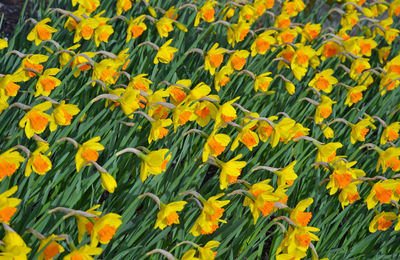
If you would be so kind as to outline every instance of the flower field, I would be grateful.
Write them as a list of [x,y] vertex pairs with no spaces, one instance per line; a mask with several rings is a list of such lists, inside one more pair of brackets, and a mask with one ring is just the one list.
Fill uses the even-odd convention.
[[400,259],[400,150],[399,143],[400,121],[400,18],[400,1],[330,0],[177,1],[147,0],[48,0],[33,5],[36,18],[20,19],[12,38],[0,38],[0,236],[0,260],[41,259],[89,260],[94,259],[343,259]]

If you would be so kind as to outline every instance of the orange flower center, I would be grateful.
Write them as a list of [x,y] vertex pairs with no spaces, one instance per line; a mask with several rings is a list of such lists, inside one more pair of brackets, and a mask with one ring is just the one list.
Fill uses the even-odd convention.
[[282,57],[286,59],[287,61],[291,62],[294,55],[294,52],[290,51],[286,51],[288,52],[284,52],[282,55]]
[[227,175],[228,179],[228,182],[231,183],[235,183],[237,181],[238,177],[239,176],[235,176]]
[[376,194],[376,196],[380,203],[388,203],[390,201],[392,194],[392,190],[383,188],[380,184],[377,184],[374,189]]
[[214,214],[210,215],[210,220],[213,222],[217,220],[221,217],[222,217],[223,213],[225,210],[222,208],[217,207],[219,206],[215,206],[213,205],[214,210]]
[[365,71],[366,67],[366,66],[362,64],[360,64],[360,66],[359,64],[355,70],[357,74],[361,74],[364,69]]
[[128,11],[132,6],[132,4],[130,0],[125,0],[122,7],[123,7],[124,11]]
[[222,145],[217,141],[215,137],[211,137],[209,142],[208,143],[208,144],[212,150],[214,156],[218,156],[224,151],[226,147]]
[[361,99],[362,101],[363,96],[362,92],[359,92],[355,93],[351,93],[350,96],[353,103],[356,103],[360,101]]
[[28,116],[30,120],[32,126],[34,130],[38,131],[42,131],[44,130],[48,123],[48,118],[35,111],[31,111]]
[[309,36],[311,39],[312,40],[318,36],[319,32],[315,30],[309,29],[309,31],[307,32]]
[[389,128],[387,132],[388,136],[388,140],[390,141],[394,141],[395,140],[399,137],[399,133],[394,130],[391,128]]
[[264,217],[268,216],[273,210],[274,206],[274,202],[266,202],[260,207],[257,208],[262,212],[262,213]]
[[93,33],[94,29],[87,25],[85,25],[82,27],[81,34],[85,39],[86,39],[90,38]]
[[340,189],[342,189],[346,187],[350,184],[352,177],[350,174],[346,173],[342,174],[338,174],[334,173],[333,176],[335,181],[338,185]]
[[324,108],[321,108],[320,114],[324,119],[325,117],[325,119],[329,117],[332,112],[331,108],[327,107],[322,107]]
[[83,256],[82,255],[78,253],[78,254],[71,256],[71,260],[84,260]]
[[248,148],[255,147],[253,146],[257,145],[257,141],[250,131],[249,131],[243,136],[242,141]]
[[180,125],[184,125],[188,120],[189,122],[190,117],[192,114],[193,113],[189,111],[185,111],[181,113],[180,113],[179,117]]
[[43,86],[43,88],[45,91],[49,91],[53,90],[56,86],[56,81],[54,79],[50,78],[47,78],[40,80],[40,82]]
[[214,20],[215,12],[214,8],[212,8],[204,10],[204,12],[202,18],[207,22],[212,22]]
[[17,210],[17,208],[11,207],[6,206],[0,210],[0,218],[1,222],[9,223],[7,222],[9,222],[11,218]]
[[290,19],[282,19],[278,21],[278,27],[284,29],[284,28],[288,28],[289,27],[291,22]]
[[288,42],[292,43],[295,37],[295,34],[294,34],[287,32],[283,32],[281,35],[281,37],[283,41],[283,43],[287,43]]
[[328,155],[327,161],[328,163],[332,161],[333,161],[336,156],[336,152],[333,152],[329,157]]
[[307,63],[309,60],[309,56],[305,53],[303,51],[299,51],[297,54],[297,62],[302,65]]
[[377,222],[378,224],[378,225],[377,229],[380,230],[385,230],[389,228],[392,224],[392,221],[383,217],[379,218]]
[[371,48],[371,44],[369,43],[362,42],[360,43],[361,53],[364,55],[368,54],[369,52],[370,54]]
[[[39,72],[40,73],[42,72],[43,68],[44,67],[40,64],[35,64],[28,62],[30,61],[25,61],[25,66],[26,68],[30,68],[35,70]],[[37,75],[35,73],[31,71],[27,71],[29,77],[33,77]]]
[[330,86],[329,81],[322,76],[321,76],[317,79],[315,84],[318,89],[325,90]]
[[271,83],[267,81],[262,83],[259,85],[261,91],[266,92],[267,91],[270,84]]
[[39,25],[37,28],[37,33],[39,37],[39,39],[43,40],[47,40],[51,38],[51,34],[45,26]]
[[161,139],[165,137],[166,136],[167,136],[169,130],[163,127],[159,127],[159,133],[158,138]]
[[166,159],[166,160],[163,161],[160,167],[162,170],[163,171],[165,171],[168,163],[170,161]]
[[186,97],[186,93],[182,90],[178,88],[176,88],[172,87],[170,92],[171,96],[176,101],[174,102],[181,103]]
[[237,117],[229,117],[231,116],[222,115],[222,118],[225,123],[230,122],[236,118]]
[[364,139],[366,135],[369,131],[369,129],[365,128],[360,130],[360,134]]
[[66,111],[66,110],[61,107],[59,108],[63,114],[64,118],[63,126],[64,125],[69,125],[71,122],[71,120],[73,116]]
[[202,229],[201,232],[201,234],[205,235],[207,234],[211,234],[216,230],[218,229],[218,225],[213,224],[211,227],[211,230],[208,232]]
[[246,63],[246,59],[237,55],[234,55],[233,59],[232,60],[232,64],[235,70],[241,70],[245,64]]
[[90,235],[92,232],[93,227],[93,223],[89,221],[85,226],[86,229],[88,234]]
[[256,42],[256,46],[258,51],[261,52],[266,52],[270,47],[270,43],[267,41],[263,39],[258,39]]
[[205,107],[199,110],[196,110],[196,114],[200,117],[203,118],[207,117],[210,113],[210,111],[208,107],[206,105]]
[[296,218],[297,222],[298,222],[303,226],[305,227],[310,221],[312,217],[312,213],[310,212],[301,212],[301,211],[296,214]]
[[116,76],[117,72],[111,69],[105,69],[101,71],[100,79],[104,82],[107,82],[105,81],[110,80],[114,82],[118,79],[113,77]]
[[100,241],[105,242],[107,242],[111,240],[115,233],[117,229],[117,228],[114,227],[107,224],[103,227],[103,228],[99,230],[98,234],[100,238]]
[[176,225],[178,222],[179,218],[178,214],[175,211],[171,212],[166,218],[168,227],[169,226],[170,226],[175,223]]
[[219,85],[223,87],[224,86],[230,81],[230,78],[227,76],[223,76],[221,80],[219,81]]
[[11,81],[7,83],[5,90],[7,96],[15,96],[17,93],[20,87],[20,86]]
[[3,159],[0,159],[0,178],[3,178],[7,176],[11,176],[16,170],[17,169],[16,164],[12,164]]
[[147,91],[148,89],[147,85],[140,81],[138,81],[133,84],[134,88],[138,90]]
[[335,56],[338,52],[339,50],[336,45],[335,43],[329,43],[329,42],[325,44],[323,54],[326,57],[331,57]]
[[269,137],[271,134],[273,130],[274,129],[270,126],[263,126],[265,127],[261,127],[260,129],[264,136],[265,135]]
[[36,156],[33,162],[33,165],[38,173],[40,174],[44,174],[49,168],[50,166],[46,160],[42,158],[42,155],[38,155],[40,156]]
[[98,37],[100,41],[107,42],[110,35],[108,32],[104,31],[100,33]]
[[99,154],[97,151],[90,148],[85,149],[82,153],[82,157],[87,161],[97,161]]
[[295,236],[297,241],[298,241],[301,247],[308,248],[309,245],[311,241],[311,239],[308,234],[298,235],[296,234]]
[[213,67],[216,68],[220,66],[223,60],[223,54],[210,54],[210,62]]
[[59,251],[59,247],[56,242],[52,242],[45,248],[43,252],[45,257],[45,260],[51,259],[58,255]]
[[348,193],[348,194],[347,196],[350,204],[359,199],[360,197],[358,193],[357,192],[355,193]]
[[244,29],[240,31],[239,37],[242,42],[247,35],[249,31],[249,29]]

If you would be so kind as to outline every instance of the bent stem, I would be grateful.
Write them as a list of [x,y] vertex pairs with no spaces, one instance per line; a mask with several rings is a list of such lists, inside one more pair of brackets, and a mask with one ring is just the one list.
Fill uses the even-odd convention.
[[58,142],[67,141],[74,145],[74,146],[77,150],[79,147],[79,145],[77,141],[69,137],[65,137],[61,138],[55,141],[58,143]]
[[159,198],[159,197],[152,193],[144,193],[138,196],[139,200],[140,199],[144,197],[149,197],[155,201],[160,211],[161,209],[161,202]]

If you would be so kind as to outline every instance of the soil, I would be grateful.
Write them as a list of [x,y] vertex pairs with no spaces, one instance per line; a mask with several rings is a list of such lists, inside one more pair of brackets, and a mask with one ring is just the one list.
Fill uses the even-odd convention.
[[[4,15],[3,21],[0,28],[0,37],[9,37],[13,34],[15,27],[18,22],[25,0],[0,0],[0,17]],[[25,16],[27,16],[27,11],[26,11],[25,12]],[[25,9],[28,10],[30,9],[28,8]]]

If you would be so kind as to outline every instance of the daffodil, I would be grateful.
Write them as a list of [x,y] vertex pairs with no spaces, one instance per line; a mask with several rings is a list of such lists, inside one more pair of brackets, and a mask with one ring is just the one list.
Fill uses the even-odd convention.
[[357,141],[365,141],[365,137],[367,133],[368,133],[370,129],[368,128],[375,129],[376,129],[375,125],[373,125],[374,120],[370,117],[366,117],[368,118],[362,120],[355,124],[351,124],[349,123],[350,128],[351,126],[351,136],[350,134],[351,139],[351,143],[353,144]]
[[209,155],[216,157],[223,153],[225,151],[226,147],[230,142],[231,139],[229,135],[223,134],[216,134],[216,130],[214,130],[208,137],[203,149],[202,156],[202,158],[203,162],[207,161]]
[[105,244],[109,243],[115,234],[116,231],[122,223],[120,215],[113,213],[109,213],[101,217],[94,223],[91,234],[91,247],[95,247],[99,244],[97,243]]
[[10,220],[17,210],[17,207],[21,201],[20,199],[16,198],[8,198],[12,195],[18,190],[18,186],[13,186],[13,187],[6,191],[0,194],[0,221],[5,223],[9,223]]
[[364,71],[371,68],[369,61],[367,58],[358,58],[360,59],[355,59],[352,63],[351,67],[351,71],[349,75],[353,80],[357,80],[358,78],[361,74]]
[[336,193],[339,189],[342,190],[344,189],[357,179],[358,177],[362,177],[365,176],[365,172],[363,170],[359,169],[354,169],[350,167],[354,166],[357,162],[348,162],[348,163],[342,160],[339,160],[333,163],[333,171],[331,175],[329,177],[329,182],[326,188],[331,190],[329,194],[332,195]]
[[290,215],[290,219],[297,225],[299,226],[306,227],[308,224],[312,217],[312,213],[310,212],[304,212],[313,202],[313,198],[308,198],[298,202],[295,208],[291,211]]
[[396,181],[392,179],[389,179],[384,181],[380,181],[374,184],[369,194],[365,200],[366,201],[368,210],[374,208],[378,203],[378,202],[383,204],[386,203],[390,203],[391,200],[394,199],[394,192],[393,192],[397,185]]
[[376,171],[378,171],[381,166],[384,173],[385,172],[389,166],[394,171],[399,171],[400,169],[400,162],[399,158],[400,154],[400,148],[396,147],[389,147],[388,149],[384,150],[384,151],[380,149],[375,149],[379,152],[379,156],[377,164]]
[[222,190],[227,188],[229,184],[236,182],[237,178],[240,176],[242,169],[247,165],[246,161],[238,161],[242,156],[242,154],[239,154],[232,159],[226,162],[216,159],[217,163],[221,169],[220,178],[220,189],[223,189]]
[[204,127],[209,123],[211,119],[215,119],[217,114],[218,109],[217,109],[216,105],[213,104],[213,102],[207,101],[204,101],[200,102],[196,102],[194,106],[195,121],[199,126]]
[[[145,30],[147,30],[147,27],[145,23],[144,24],[145,16],[146,15],[141,15],[134,19],[131,18],[131,19],[128,24],[126,42],[128,42],[133,38],[135,39],[142,35]],[[123,0],[126,1],[130,1],[128,0]]]
[[353,203],[361,198],[357,190],[357,185],[361,183],[361,181],[354,181],[356,182],[352,182],[344,188],[341,191],[338,198],[341,204],[342,208],[342,209],[346,206]]
[[169,33],[169,32],[173,31],[173,20],[167,17],[162,17],[162,18],[157,21],[156,21],[155,25],[160,37],[162,38],[167,37],[168,37]]
[[[47,61],[49,57],[45,55],[39,54],[32,54],[34,55],[29,55],[22,60],[20,68],[16,71],[19,72],[24,71],[25,68],[32,69],[36,71],[38,73],[42,73],[43,69],[43,65],[42,64],[40,64]],[[23,81],[26,81],[33,77],[38,76],[35,72],[28,70],[24,72]]]
[[227,38],[228,43],[233,47],[238,43],[244,40],[250,30],[251,24],[244,21],[241,21],[236,24],[233,24],[228,27]]
[[56,68],[51,68],[45,70],[42,75],[40,75],[37,82],[36,87],[35,97],[40,96],[38,95],[49,96],[51,92],[51,91],[61,84],[61,82],[58,78],[54,77],[54,76],[60,72],[60,69]]
[[383,231],[388,229],[392,224],[392,221],[397,219],[397,215],[393,212],[385,212],[383,211],[375,216],[370,223],[369,227],[369,231],[372,233],[374,233],[378,230],[379,230]]
[[58,127],[56,126],[61,126],[70,125],[71,123],[72,118],[80,112],[80,110],[77,105],[71,104],[65,104],[65,100],[61,101],[60,104],[57,104],[53,111],[52,115],[53,119],[50,123],[50,130],[54,130]]
[[382,133],[380,140],[380,144],[382,145],[385,144],[389,141],[391,142],[396,140],[399,136],[400,126],[400,122],[394,122],[392,123],[386,127]]
[[246,64],[246,61],[247,57],[251,54],[246,50],[237,50],[233,53],[232,53],[227,63],[231,68],[236,70],[238,71],[242,70],[245,64]]
[[255,56],[257,54],[265,55],[267,51],[271,49],[271,45],[276,43],[276,40],[274,36],[273,38],[273,34],[276,32],[273,30],[269,30],[264,32],[257,36],[257,37],[253,42],[250,48],[251,48],[251,56]]
[[285,185],[289,186],[293,185],[294,182],[297,178],[298,177],[294,170],[294,167],[296,163],[296,161],[294,161],[290,163],[290,164],[283,168],[274,172],[278,177],[278,186],[285,186]]
[[214,129],[214,130],[220,127],[225,124],[225,123],[230,122],[237,118],[237,115],[236,111],[232,105],[235,101],[239,99],[241,97],[238,97],[226,102],[220,106],[217,112],[215,120]]
[[73,260],[78,259],[93,260],[95,259],[91,256],[100,255],[102,251],[102,248],[95,247],[87,245],[83,245],[82,247],[75,249],[73,249],[70,253],[63,258],[63,260]]
[[3,248],[1,253],[0,251],[0,256],[2,259],[23,260],[28,259],[27,254],[32,250],[26,244],[20,236],[20,235],[10,228],[9,229],[11,230],[6,230],[3,238],[2,241],[4,243]]
[[60,238],[56,235],[53,234],[49,236],[40,240],[40,243],[38,251],[42,251],[43,252],[39,255],[38,260],[51,260],[59,254],[65,251],[62,245],[56,242],[62,240],[65,238]]
[[168,63],[173,59],[174,55],[174,53],[178,51],[178,49],[173,47],[169,46],[171,43],[173,39],[170,39],[160,47],[154,59],[154,64],[158,64],[159,62],[164,63]]
[[320,34],[321,28],[321,24],[311,24],[309,21],[304,27],[303,29],[301,42],[303,43],[307,41],[311,42],[312,41]]
[[19,122],[19,126],[25,130],[25,133],[28,138],[30,138],[35,134],[39,134],[43,132],[48,124],[48,123],[52,121],[52,120],[51,116],[45,113],[44,112],[44,111],[49,110],[52,106],[51,102],[50,101],[46,101],[42,103],[35,106],[31,108]]
[[346,99],[344,104],[349,106],[349,107],[363,99],[363,90],[364,92],[367,88],[366,86],[360,85],[361,86],[356,86],[348,89],[348,91],[346,95]]
[[[100,218],[98,217],[90,217],[90,218],[82,216],[77,214],[78,215],[74,215],[75,218],[77,222],[78,236],[78,242],[81,243],[83,238],[86,232],[89,235],[91,235],[93,227],[93,224]],[[94,206],[85,211],[87,213],[97,216],[101,215],[102,213],[101,211],[97,211],[95,210],[101,206],[98,204]]]
[[7,176],[10,176],[15,173],[18,168],[19,168],[21,163],[25,161],[24,157],[21,156],[20,153],[13,148],[11,148],[0,154],[0,181]]
[[335,142],[326,144],[322,145],[317,145],[318,151],[316,158],[316,162],[324,162],[331,163],[336,157],[336,150],[344,146],[339,142]]
[[215,259],[217,253],[216,251],[212,251],[212,249],[219,246],[220,244],[220,242],[212,240],[213,241],[209,241],[203,246],[205,247],[197,247],[197,249],[199,253],[199,259],[202,260],[206,260],[210,259],[211,260]]
[[142,161],[140,168],[140,178],[143,183],[146,179],[147,179],[149,175],[156,175],[160,174],[166,170],[167,165],[171,158],[171,154],[166,155],[169,151],[169,149],[160,149],[155,151],[151,151],[147,154],[143,156]]
[[78,173],[84,165],[89,161],[97,161],[99,155],[98,151],[100,151],[104,150],[104,146],[100,143],[99,142],[101,138],[99,136],[92,138],[89,140],[80,145],[76,154],[75,157],[76,169]]
[[203,5],[198,11],[196,15],[194,23],[194,27],[197,27],[201,19],[209,23],[214,21],[215,17],[215,6],[217,3],[217,1],[211,0],[207,0]]
[[169,126],[172,124],[172,120],[168,118],[169,119],[159,119],[151,122],[151,128],[150,133],[148,139],[149,144],[153,141],[164,138],[168,134],[169,130],[166,128],[165,127]]
[[237,136],[232,143],[231,150],[232,151],[233,151],[238,147],[239,143],[239,141],[245,145],[251,152],[253,148],[257,146],[259,142],[259,138],[257,134],[257,133],[252,130],[257,124],[257,121],[251,121],[251,122],[247,124],[240,129],[240,131]]
[[110,193],[114,193],[114,191],[117,186],[117,185],[116,181],[112,175],[106,172],[100,172],[101,181],[101,185],[103,189],[108,191]]
[[155,229],[158,228],[162,230],[166,227],[171,225],[174,224],[179,224],[179,216],[176,212],[183,210],[184,206],[188,203],[185,201],[178,201],[167,204],[160,203],[160,210],[157,215],[157,220],[154,227]]
[[220,88],[225,86],[230,80],[230,77],[229,77],[233,72],[232,68],[229,66],[224,66],[215,74],[214,81],[214,86],[218,93],[220,89]]
[[121,15],[123,11],[126,12],[132,8],[132,1],[130,0],[118,0],[116,4],[117,14],[117,15]]
[[338,83],[338,80],[334,77],[332,76],[333,72],[333,70],[332,69],[328,69],[323,71],[316,74],[313,79],[309,82],[308,86],[315,88],[315,89],[324,91],[325,93],[329,93],[333,90],[332,86]]
[[44,175],[47,172],[52,168],[52,164],[49,158],[50,152],[46,153],[47,152],[49,148],[49,144],[47,143],[41,142],[37,142],[38,147],[35,151],[30,154],[30,158],[28,160],[25,170],[25,176],[29,177],[32,171],[32,170],[36,173],[40,175]]
[[272,82],[273,78],[268,76],[271,75],[271,72],[266,72],[256,76],[256,78],[254,82],[254,90],[256,91],[265,92],[263,93],[267,92],[271,82]]
[[8,41],[5,39],[0,38],[0,50],[4,49],[8,47]]
[[222,64],[224,56],[223,55],[226,51],[226,49],[220,48],[218,48],[219,44],[217,43],[216,42],[206,54],[205,57],[205,64],[204,68],[205,70],[210,72],[211,76],[215,74],[216,67],[217,68]]
[[315,123],[320,124],[318,123],[322,123],[322,121],[330,116],[332,112],[332,105],[337,103],[336,101],[332,101],[329,97],[325,95],[321,95],[320,98],[321,98],[321,102],[317,107],[315,113]]
[[46,24],[52,21],[51,20],[50,18],[46,18],[36,23],[35,27],[32,30],[28,35],[27,38],[28,41],[34,41],[36,46],[37,45],[38,45],[43,41],[51,39],[53,33],[57,32],[57,29],[54,28]]

